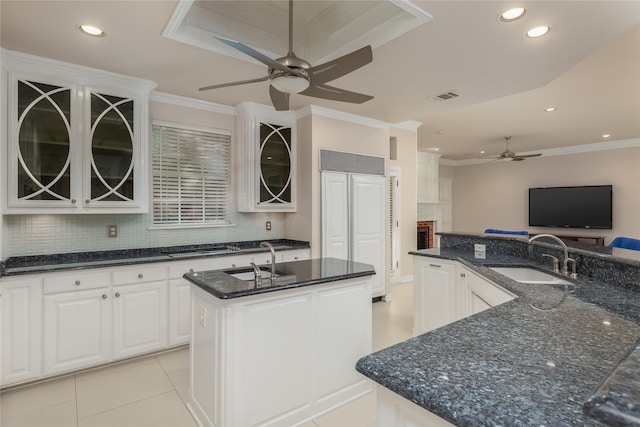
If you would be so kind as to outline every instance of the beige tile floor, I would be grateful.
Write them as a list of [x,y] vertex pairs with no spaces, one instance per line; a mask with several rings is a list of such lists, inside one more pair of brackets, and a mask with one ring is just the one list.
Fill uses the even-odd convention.
[[[177,350],[147,357],[34,385],[9,390],[0,394],[0,426],[5,427],[91,427],[95,426],[112,427],[142,427],[146,426],[187,427],[196,425],[185,405],[187,388],[188,350],[183,348]],[[410,338],[413,322],[412,283],[391,285],[391,301],[375,303],[373,307],[373,351],[378,350]],[[375,393],[371,393],[304,424],[303,427],[366,427],[376,425],[375,405],[376,401]]]

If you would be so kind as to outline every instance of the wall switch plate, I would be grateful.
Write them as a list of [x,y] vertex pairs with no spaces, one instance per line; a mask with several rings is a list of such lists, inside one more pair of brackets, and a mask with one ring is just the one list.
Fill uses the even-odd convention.
[[107,228],[107,236],[110,237],[117,237],[118,233],[117,229],[117,225],[108,225]]
[[266,221],[266,230],[269,231],[271,230],[271,221]]
[[486,245],[484,244],[474,244],[474,250],[477,251],[481,251],[486,252]]

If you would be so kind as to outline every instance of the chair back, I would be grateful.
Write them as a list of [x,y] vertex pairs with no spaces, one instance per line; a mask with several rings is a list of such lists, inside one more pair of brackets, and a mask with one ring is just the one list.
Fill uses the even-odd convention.
[[617,237],[610,243],[609,247],[614,247],[635,250],[640,251],[640,239],[636,239],[627,237]]
[[521,235],[528,236],[529,233],[526,231],[511,231],[507,230],[491,229],[487,229],[483,232],[486,234],[495,234],[516,235]]

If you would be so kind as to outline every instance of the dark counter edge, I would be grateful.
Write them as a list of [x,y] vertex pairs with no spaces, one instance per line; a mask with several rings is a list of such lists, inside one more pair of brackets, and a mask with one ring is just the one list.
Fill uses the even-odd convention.
[[[337,281],[369,276],[377,274],[371,265],[371,270],[334,276],[288,283],[275,287],[265,286],[260,288],[246,289],[241,291],[224,293],[220,292],[194,277],[192,273],[187,273],[182,276],[190,282],[219,299],[224,300],[239,298],[252,295],[256,295],[309,286],[335,282]],[[302,261],[295,261],[290,263],[304,263],[314,260],[304,260]],[[289,263],[279,263],[277,268],[282,268],[282,266]],[[239,279],[233,279],[242,282],[246,282]]]
[[[182,260],[231,256],[251,253],[268,252],[269,248],[263,248],[259,246],[262,241],[266,241],[272,244],[277,252],[283,250],[310,249],[309,242],[286,239],[247,241],[206,244],[157,247],[84,252],[9,257],[0,261],[0,277],[48,272],[94,268]],[[206,251],[227,251],[223,253],[201,254]],[[173,257],[168,254],[185,254],[179,257]],[[195,253],[193,256],[187,255],[191,252]]]

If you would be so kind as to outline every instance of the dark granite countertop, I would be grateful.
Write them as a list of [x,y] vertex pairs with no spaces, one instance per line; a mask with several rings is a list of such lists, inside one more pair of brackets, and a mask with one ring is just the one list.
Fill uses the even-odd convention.
[[[640,279],[637,270],[621,268],[622,274],[610,270],[597,273],[599,256],[574,251],[571,256],[578,259],[584,275],[573,281],[572,292],[563,300],[564,290],[550,285],[521,284],[491,270],[487,266],[533,266],[549,272],[547,263],[537,262],[539,255],[527,256],[526,240],[505,245],[493,240],[481,242],[487,244],[487,259],[474,259],[473,249],[457,244],[450,248],[421,250],[411,254],[455,260],[518,296],[514,300],[403,342],[360,359],[356,366],[357,370],[380,384],[454,424],[461,426],[640,426]],[[542,244],[539,249],[549,253],[549,246]]]
[[277,291],[332,282],[376,274],[372,265],[333,258],[316,259],[278,263],[275,270],[279,275],[273,282],[269,277],[270,265],[262,265],[263,273],[263,281],[259,286],[252,280],[242,280],[234,277],[227,273],[246,272],[252,272],[253,268],[243,268],[223,270],[215,270],[187,273],[183,277],[216,297],[220,299],[228,299]]
[[[0,261],[0,277],[5,276],[102,267],[116,266],[212,257],[230,256],[269,251],[269,249],[260,247],[261,241],[243,241],[212,244],[188,245],[164,247],[69,253],[11,257]],[[276,251],[302,249],[309,249],[309,243],[300,241],[284,239],[266,240],[271,243]]]

